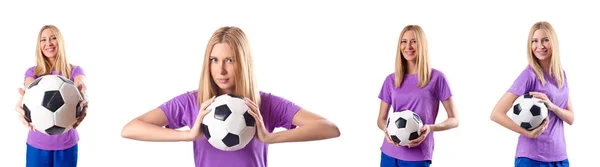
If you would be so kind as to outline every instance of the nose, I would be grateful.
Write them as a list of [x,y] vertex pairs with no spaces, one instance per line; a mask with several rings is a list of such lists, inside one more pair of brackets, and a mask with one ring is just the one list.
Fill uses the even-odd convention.
[[409,51],[410,50],[413,50],[414,46],[412,46],[416,44],[414,44],[411,42],[410,42],[408,46]]
[[219,68],[221,76],[222,75],[226,75],[227,73],[227,71],[225,67],[225,63],[221,62],[220,64],[219,62]]

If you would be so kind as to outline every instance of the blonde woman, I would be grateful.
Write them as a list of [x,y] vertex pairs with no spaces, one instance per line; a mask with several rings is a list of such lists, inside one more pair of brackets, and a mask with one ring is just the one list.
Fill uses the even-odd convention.
[[[537,22],[531,27],[528,38],[527,51],[529,64],[516,79],[512,85],[495,106],[491,115],[491,120],[519,134],[517,149],[515,159],[515,167],[536,166],[569,166],[566,150],[566,146],[563,125],[563,121],[572,126],[574,119],[574,114],[571,103],[566,75],[561,65],[558,44],[558,39],[555,31],[549,22]],[[538,98],[548,106],[549,111],[547,119],[541,126],[531,131],[528,131],[515,124],[506,114],[514,101],[521,95],[526,94]]]
[[27,138],[26,167],[74,167],[77,165],[78,153],[78,145],[79,137],[76,129],[85,117],[87,108],[86,91],[85,81],[86,79],[83,69],[79,66],[69,64],[66,56],[64,39],[58,28],[52,25],[45,25],[39,31],[36,49],[36,66],[30,68],[26,71],[25,76],[24,87],[28,87],[36,78],[46,75],[61,75],[77,84],[77,86],[84,98],[82,114],[80,118],[74,125],[72,129],[60,135],[46,135],[36,130],[24,116],[25,113],[21,105],[23,98],[24,88],[19,89],[21,96],[16,106],[20,120],[30,131]]
[[[452,94],[447,80],[445,76],[442,72],[430,67],[427,42],[425,34],[422,28],[417,25],[408,25],[401,32],[396,55],[396,65],[395,72],[387,76],[380,91],[379,98],[381,99],[380,110],[377,123],[379,128],[385,133],[385,139],[381,148],[382,152],[380,166],[385,167],[428,167],[432,162],[432,156],[434,148],[433,132],[448,130],[458,126],[458,120],[457,115],[452,98]],[[394,113],[403,110],[411,110],[420,116],[424,125],[421,131],[421,136],[411,141],[407,147],[396,145],[388,136],[386,130],[386,125],[388,114],[391,106]],[[438,124],[435,124],[440,102],[443,104],[448,116],[446,120]]]
[[[213,33],[206,47],[199,89],[186,92],[164,103],[158,107],[130,121],[122,130],[122,137],[131,139],[145,141],[193,141],[195,166],[200,167],[209,166],[232,167],[264,167],[268,165],[267,159],[268,145],[278,143],[320,140],[338,137],[340,133],[336,125],[326,119],[303,108],[284,98],[258,90],[255,77],[251,54],[247,37],[243,31],[236,27],[221,27]],[[201,122],[207,113],[206,107],[213,102],[214,97],[223,94],[231,94],[245,98],[247,105],[251,108],[250,112],[256,121],[257,134],[255,138],[243,149],[231,152],[221,151],[211,146],[203,135],[200,128]],[[273,133],[273,130],[279,126],[289,130]],[[190,127],[188,131],[174,130],[185,126]]]

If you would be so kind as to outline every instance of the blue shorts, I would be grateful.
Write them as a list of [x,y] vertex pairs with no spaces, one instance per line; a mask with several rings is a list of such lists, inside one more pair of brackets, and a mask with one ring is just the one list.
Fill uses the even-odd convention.
[[569,163],[568,159],[562,161],[550,162],[544,162],[538,161],[528,158],[523,157],[519,157],[515,159],[515,167],[569,167]]
[[381,160],[380,167],[429,167],[432,162],[430,160],[422,161],[405,161],[394,158],[386,155],[382,152],[381,156]]
[[65,150],[43,150],[35,148],[27,144],[26,157],[26,167],[77,167],[78,149],[78,144],[72,147]]

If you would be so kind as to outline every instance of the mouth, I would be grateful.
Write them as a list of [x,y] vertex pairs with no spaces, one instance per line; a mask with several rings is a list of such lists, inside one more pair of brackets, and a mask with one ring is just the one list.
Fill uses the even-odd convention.
[[223,79],[216,79],[216,83],[217,82],[222,84],[227,83],[227,81],[230,79],[221,78]]
[[405,51],[405,53],[411,55],[415,54],[415,51]]
[[55,48],[48,48],[44,49],[44,51],[51,52],[55,50]]
[[538,53],[540,55],[544,56],[548,54],[548,50],[545,50],[541,51],[536,51],[536,53]]

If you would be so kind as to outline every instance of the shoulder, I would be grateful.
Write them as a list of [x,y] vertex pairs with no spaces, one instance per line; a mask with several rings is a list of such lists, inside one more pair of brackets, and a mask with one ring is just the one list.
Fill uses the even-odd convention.
[[25,77],[30,77],[37,78],[37,76],[35,74],[35,70],[36,66],[32,66],[34,67],[30,67],[26,70],[25,75]]
[[25,71],[29,73],[30,72],[34,72],[36,67],[38,66],[34,66],[30,67]]
[[286,103],[290,102],[289,100],[281,96],[271,93],[272,92],[259,91],[259,92],[261,99],[261,103],[264,104],[269,104],[274,105],[282,103]]
[[446,80],[446,74],[443,72],[437,69],[433,68],[431,70],[431,80]]
[[529,65],[527,65],[522,71],[519,78],[525,78],[534,79],[536,78],[536,74],[532,67]]

